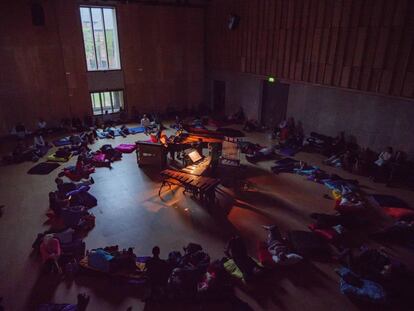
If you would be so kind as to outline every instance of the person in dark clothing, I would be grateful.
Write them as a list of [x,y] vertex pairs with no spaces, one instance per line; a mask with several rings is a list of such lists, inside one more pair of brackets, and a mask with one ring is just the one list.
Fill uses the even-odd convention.
[[168,279],[170,272],[169,266],[165,260],[160,259],[159,255],[160,253],[160,248],[156,245],[152,250],[152,257],[146,261],[146,274],[148,278],[150,284],[151,290],[150,297],[154,298],[154,297],[162,295],[164,293],[164,289],[167,284]]
[[88,186],[94,183],[94,181],[92,177],[90,179],[83,182],[73,183],[75,182],[66,182],[66,183],[60,178],[56,178],[55,181],[56,182],[58,191],[63,194],[66,194],[75,190],[77,190],[84,186]]
[[232,258],[235,263],[241,271],[245,280],[248,281],[252,280],[254,277],[260,275],[262,271],[262,268],[248,255],[246,247],[241,237],[237,236],[230,239],[225,250],[226,256]]

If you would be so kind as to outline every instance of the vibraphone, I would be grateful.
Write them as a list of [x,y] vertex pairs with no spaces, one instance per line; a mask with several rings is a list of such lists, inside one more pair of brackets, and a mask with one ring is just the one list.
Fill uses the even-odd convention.
[[161,191],[164,186],[167,185],[171,188],[172,185],[178,185],[184,187],[184,192],[190,192],[193,196],[197,198],[201,201],[208,203],[215,203],[215,192],[217,187],[220,183],[220,179],[202,176],[198,176],[169,169],[165,169],[160,173],[163,178],[163,181],[160,187],[159,191],[159,195],[161,195]]

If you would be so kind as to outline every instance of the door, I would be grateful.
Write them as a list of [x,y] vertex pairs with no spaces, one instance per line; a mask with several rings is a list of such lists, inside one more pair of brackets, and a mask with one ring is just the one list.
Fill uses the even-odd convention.
[[289,93],[289,84],[282,83],[278,82],[272,83],[264,80],[262,101],[261,118],[261,123],[268,127],[273,127],[279,124],[281,121],[286,119],[288,97]]
[[215,80],[213,86],[213,106],[214,112],[218,114],[219,115],[224,115],[225,113],[225,83],[226,82],[222,81]]

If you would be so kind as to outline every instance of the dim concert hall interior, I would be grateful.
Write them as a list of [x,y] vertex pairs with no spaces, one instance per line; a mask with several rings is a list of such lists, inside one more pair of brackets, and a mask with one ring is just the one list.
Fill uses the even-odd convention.
[[311,311],[414,310],[413,291],[414,271],[414,0],[3,0],[0,9],[0,285],[0,310],[68,311],[135,311],[142,310],[249,311],[274,310]]

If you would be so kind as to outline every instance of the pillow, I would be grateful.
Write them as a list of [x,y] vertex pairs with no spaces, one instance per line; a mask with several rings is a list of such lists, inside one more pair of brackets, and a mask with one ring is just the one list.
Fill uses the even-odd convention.
[[389,216],[398,220],[409,220],[414,219],[414,210],[406,209],[408,208],[389,207],[384,207],[383,209],[385,213]]

